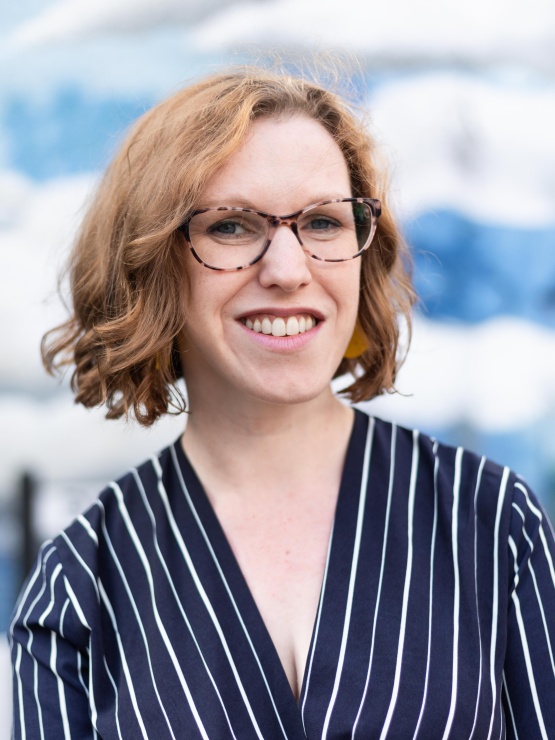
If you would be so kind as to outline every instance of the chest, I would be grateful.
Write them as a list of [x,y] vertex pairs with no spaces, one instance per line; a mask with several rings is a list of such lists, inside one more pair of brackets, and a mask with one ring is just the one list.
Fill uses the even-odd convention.
[[[412,737],[419,726],[419,737],[431,740],[442,738],[449,722],[453,731],[444,737],[467,740],[476,719],[477,737],[486,737],[491,719],[498,729],[503,719],[500,702],[501,676],[492,662],[491,616],[474,611],[456,615],[452,589],[438,581],[435,587],[419,589],[418,582],[426,577],[424,565],[414,563],[405,601],[405,572],[384,567],[380,585],[381,563],[360,559],[352,590],[348,578],[338,578],[338,570],[352,567],[353,553],[344,542],[335,539],[322,583],[313,578],[288,579],[273,568],[275,588],[263,582],[265,556],[255,566],[254,591],[239,581],[220,551],[216,551],[225,583],[217,573],[199,584],[171,569],[180,594],[179,602],[173,598],[159,571],[153,575],[165,636],[151,613],[147,589],[137,596],[146,642],[133,626],[121,634],[119,647],[105,628],[102,647],[117,689],[117,696],[99,660],[93,667],[97,708],[106,727],[118,716],[133,716],[133,701],[139,705],[148,736],[170,737],[167,721],[176,736],[230,738],[329,738],[352,737],[353,727],[359,728],[354,737],[369,738],[383,738]],[[461,601],[477,604],[473,584],[464,577],[459,584]],[[113,599],[115,621],[123,620],[125,601]],[[296,589],[313,582],[313,602]],[[118,651],[125,653],[129,671],[118,671]],[[504,652],[499,629],[495,654]],[[196,725],[201,718],[206,736]],[[323,591],[322,603],[318,603],[320,585]],[[101,655],[94,644],[91,655]],[[280,588],[295,592],[279,595]],[[105,731],[101,737],[118,737]]]
[[293,502],[274,502],[268,507],[249,508],[239,518],[233,510],[219,510],[219,518],[235,557],[269,634],[296,700],[300,696],[325,568],[336,502],[333,489],[320,493],[319,501],[309,499]]

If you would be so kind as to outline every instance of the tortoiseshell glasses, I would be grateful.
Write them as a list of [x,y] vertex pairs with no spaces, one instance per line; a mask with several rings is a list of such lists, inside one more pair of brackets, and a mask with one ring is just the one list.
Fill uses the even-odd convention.
[[196,209],[179,227],[189,244],[195,258],[206,267],[214,270],[231,271],[246,269],[260,260],[267,251],[278,228],[283,225],[290,228],[306,254],[313,259],[328,262],[341,262],[358,257],[368,248],[375,233],[378,219],[381,213],[380,200],[368,198],[343,198],[322,201],[285,216],[278,216],[247,208],[228,206]]

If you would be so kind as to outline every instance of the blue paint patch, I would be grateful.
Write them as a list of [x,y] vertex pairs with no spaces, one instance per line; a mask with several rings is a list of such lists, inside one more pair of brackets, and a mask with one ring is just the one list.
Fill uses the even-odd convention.
[[422,215],[405,225],[404,230],[412,249],[415,263],[415,285],[423,303],[425,312],[430,319],[479,322],[501,315],[518,316],[555,329],[555,227],[538,229],[488,225],[475,222],[453,212],[440,211]]
[[17,590],[21,584],[20,583],[19,565],[14,554],[0,549],[0,633],[7,632],[17,595]]
[[4,101],[1,124],[7,141],[8,165],[39,181],[57,177],[104,169],[121,141],[122,135],[131,123],[156,101],[152,99],[138,99],[132,100],[91,98],[76,87],[65,87],[46,101],[34,101],[23,96],[13,96]]

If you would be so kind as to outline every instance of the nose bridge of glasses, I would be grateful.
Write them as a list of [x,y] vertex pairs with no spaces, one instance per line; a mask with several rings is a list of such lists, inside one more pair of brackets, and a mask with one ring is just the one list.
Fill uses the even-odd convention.
[[271,228],[271,241],[275,238],[277,231],[280,226],[286,226],[292,231],[300,245],[303,246],[298,230],[297,219],[299,214],[287,217],[283,217],[273,216],[269,221]]

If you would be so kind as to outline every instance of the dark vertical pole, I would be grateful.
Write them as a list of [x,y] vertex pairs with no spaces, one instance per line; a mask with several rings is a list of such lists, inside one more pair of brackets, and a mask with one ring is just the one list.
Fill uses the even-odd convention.
[[34,534],[33,523],[34,502],[36,491],[36,481],[30,472],[25,472],[21,475],[20,482],[20,503],[22,542],[21,555],[21,560],[24,576],[25,577],[30,570],[36,557],[36,546]]

